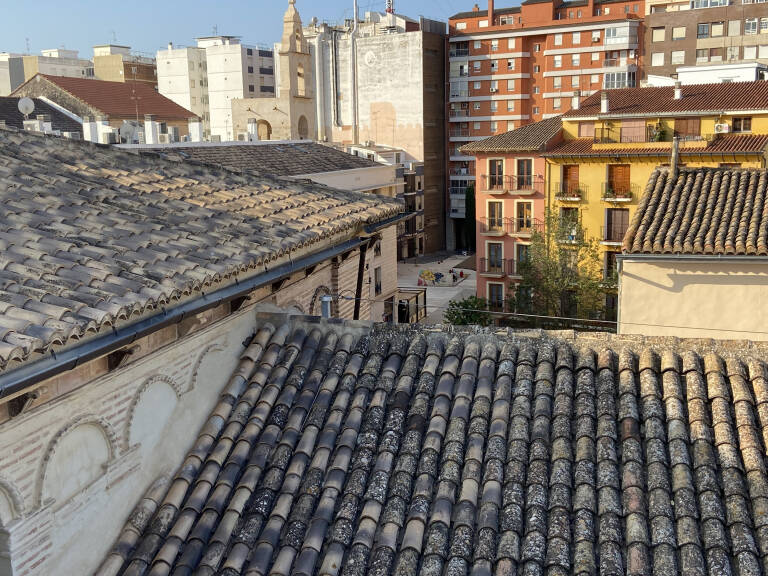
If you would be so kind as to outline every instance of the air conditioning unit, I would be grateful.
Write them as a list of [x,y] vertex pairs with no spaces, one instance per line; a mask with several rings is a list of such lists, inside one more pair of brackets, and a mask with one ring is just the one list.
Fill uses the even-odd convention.
[[158,142],[161,144],[169,144],[171,141],[169,134],[165,133],[166,134],[159,134],[158,137]]
[[715,133],[718,134],[722,134],[727,133],[731,130],[730,129],[729,125],[726,123],[717,123],[719,124],[715,124]]
[[498,91],[498,89],[496,88],[491,88],[490,91],[492,93],[497,93]]
[[592,41],[595,42],[599,42],[600,40],[600,34],[598,33],[593,33],[592,37]]
[[238,133],[237,138],[238,141],[244,142],[249,140],[247,132],[240,132],[242,133]]

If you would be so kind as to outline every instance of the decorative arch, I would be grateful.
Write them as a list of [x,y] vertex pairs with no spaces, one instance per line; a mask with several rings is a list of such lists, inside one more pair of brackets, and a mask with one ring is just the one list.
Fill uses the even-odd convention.
[[[128,448],[149,439],[155,439],[162,430],[164,425],[183,393],[181,385],[172,378],[162,375],[156,375],[149,378],[140,386],[131,402],[124,439],[124,448]],[[155,434],[139,433],[134,426],[146,425],[146,419],[151,419],[154,426],[152,430]],[[159,393],[163,388],[169,392],[165,394]],[[151,395],[150,399],[145,398],[147,394]]]
[[10,523],[24,515],[25,510],[23,497],[17,487],[3,476],[0,476],[0,529],[7,527]]
[[298,121],[298,131],[300,139],[307,139],[309,135],[309,128],[307,119],[303,114]]
[[191,391],[197,387],[199,371],[203,362],[208,354],[223,352],[228,344],[224,341],[223,345],[218,343],[211,344],[204,348],[198,357],[192,370],[191,380],[187,392]]
[[332,294],[331,290],[325,286],[319,286],[315,291],[312,297],[310,304],[310,315],[316,316],[320,315],[321,311],[321,298]]
[[[74,419],[56,433],[50,441],[41,461],[37,491],[37,504],[42,505],[49,498],[69,499],[105,473],[105,467],[117,454],[118,439],[110,424],[103,418],[90,414],[86,414]],[[80,462],[83,466],[67,470],[56,478],[56,491],[52,490],[52,474],[62,471],[56,469],[60,466],[68,462],[70,466],[75,466]],[[79,435],[75,442],[71,440],[75,434]],[[66,455],[61,457],[62,447]],[[72,457],[75,452],[79,458]]]
[[297,63],[297,96],[303,97],[307,95],[307,91],[306,89],[307,85],[306,80],[305,68],[303,63]]
[[259,120],[257,123],[257,133],[259,141],[266,141],[271,140],[272,133],[272,129],[271,125],[268,121],[264,120]]

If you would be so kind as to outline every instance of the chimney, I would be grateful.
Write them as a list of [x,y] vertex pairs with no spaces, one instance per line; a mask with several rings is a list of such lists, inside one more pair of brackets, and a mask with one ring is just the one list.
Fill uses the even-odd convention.
[[168,49],[169,51],[173,50],[173,44],[174,43],[170,42],[168,44]]
[[83,140],[91,142],[99,142],[98,132],[96,123],[93,118],[84,115],[82,124],[83,134]]
[[674,85],[674,100],[678,100],[682,99],[682,92],[681,83],[680,81],[676,81]]
[[473,12],[479,12],[479,5],[477,4],[475,4],[473,8]]
[[159,144],[159,127],[158,123],[154,119],[154,115],[148,114],[144,116],[145,140],[146,144]]
[[489,26],[493,26],[494,24],[494,0],[488,0],[488,20]]
[[605,114],[609,112],[609,108],[608,95],[607,91],[603,91],[602,93],[601,91],[601,113]]
[[198,117],[194,117],[189,119],[189,140],[192,142],[203,142],[203,126]]
[[573,95],[572,102],[572,109],[575,110],[579,110],[580,108],[580,100],[581,94],[580,90],[575,90]]
[[671,177],[673,181],[677,179],[679,170],[679,139],[677,136],[673,136],[672,149],[670,164],[670,171]]
[[105,143],[105,134],[108,134],[112,132],[109,122],[107,118],[103,116],[99,116],[96,120],[97,139],[93,141],[98,142]]

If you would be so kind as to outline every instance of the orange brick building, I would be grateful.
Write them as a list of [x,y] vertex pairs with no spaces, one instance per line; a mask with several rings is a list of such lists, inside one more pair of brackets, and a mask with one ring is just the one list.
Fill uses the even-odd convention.
[[449,155],[448,169],[452,219],[462,219],[466,216],[464,208],[465,188],[475,183],[476,175],[473,157],[462,154],[460,147],[468,143],[512,130],[526,124],[558,115],[571,109],[575,101],[601,89],[635,86],[640,76],[644,7],[644,0],[578,0],[567,2],[560,0],[526,0],[521,6],[495,9],[493,0],[489,0],[487,10],[480,10],[476,4],[473,11],[456,14],[449,21],[449,60],[450,88],[448,109]]

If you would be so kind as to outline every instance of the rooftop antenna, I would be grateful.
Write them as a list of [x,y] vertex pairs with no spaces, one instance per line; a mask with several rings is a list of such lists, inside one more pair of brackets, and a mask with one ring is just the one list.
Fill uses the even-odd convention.
[[394,0],[386,0],[386,13],[390,14],[394,14]]
[[218,26],[215,24],[212,29],[213,34],[211,35],[216,36],[218,35]]
[[25,116],[25,120],[29,120],[29,115],[34,111],[35,107],[34,101],[31,98],[25,97],[19,100],[17,105],[20,112]]
[[26,52],[27,54],[31,54],[30,40],[29,37],[27,37],[25,38],[26,46]]
[[113,43],[117,44],[117,37],[116,32],[115,30],[111,30],[112,38]]

